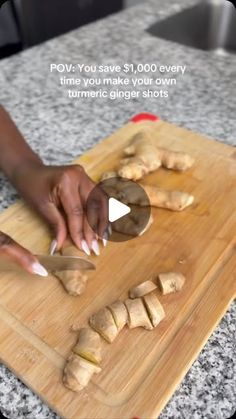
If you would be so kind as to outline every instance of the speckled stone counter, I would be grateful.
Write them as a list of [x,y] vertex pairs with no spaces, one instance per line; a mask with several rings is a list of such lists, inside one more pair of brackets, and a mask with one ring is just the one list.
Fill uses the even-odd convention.
[[[180,2],[153,0],[70,33],[0,62],[0,101],[8,110],[32,147],[41,155],[45,162],[52,164],[68,163],[103,138],[121,126],[134,114],[143,111],[156,113],[163,119],[200,132],[230,144],[236,145],[235,124],[236,94],[236,55],[217,56],[212,52],[205,52],[155,38],[145,32],[146,28],[157,20],[173,13],[195,2],[186,0]],[[236,344],[236,306],[232,305],[202,351],[200,355],[160,416],[161,419],[225,419],[230,417],[235,410],[236,390],[236,363],[235,358]],[[135,99],[131,100],[89,99],[71,100],[64,95],[58,84],[58,75],[49,73],[49,64],[54,63],[67,62],[93,64],[114,64],[155,62],[161,64],[186,65],[187,69],[185,74],[172,89],[168,99]],[[57,418],[55,414],[51,411],[5,367],[0,365],[0,408],[5,416],[10,418],[47,419]],[[4,176],[0,174],[0,211],[16,201],[17,195]]]

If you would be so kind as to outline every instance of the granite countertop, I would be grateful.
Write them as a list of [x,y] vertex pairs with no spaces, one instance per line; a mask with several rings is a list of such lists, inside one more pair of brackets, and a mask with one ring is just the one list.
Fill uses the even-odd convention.
[[[67,163],[120,127],[134,114],[145,111],[157,114],[162,118],[181,126],[195,130],[230,144],[236,145],[235,127],[236,91],[236,55],[217,56],[212,52],[205,52],[155,38],[145,32],[146,28],[154,22],[196,2],[192,0],[185,0],[180,2],[153,0],[64,35],[8,59],[0,61],[0,101],[8,110],[32,147],[37,151],[48,164]],[[235,331],[236,307],[235,303],[230,308],[193,365],[180,386],[160,416],[161,419],[225,419],[230,417],[235,410],[236,390]],[[64,95],[58,84],[58,75],[49,73],[49,63],[65,63],[65,62],[93,64],[156,63],[161,64],[186,65],[187,69],[184,77],[178,76],[178,83],[172,90],[168,99],[133,99],[129,100],[91,99],[71,100]],[[0,410],[9,418],[49,419],[56,418],[55,414],[45,405],[4,366],[0,365]],[[4,176],[0,174],[0,211],[16,201],[17,195]]]

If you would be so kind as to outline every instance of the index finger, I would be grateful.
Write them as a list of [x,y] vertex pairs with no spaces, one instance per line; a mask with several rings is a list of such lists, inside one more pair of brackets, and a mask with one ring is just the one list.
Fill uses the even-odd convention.
[[108,198],[104,191],[98,186],[94,187],[89,196],[86,203],[86,215],[88,222],[93,230],[99,238],[103,239],[105,234],[108,227]]
[[61,203],[65,212],[67,218],[67,222],[70,235],[76,246],[82,249],[82,240],[84,239],[83,224],[84,213],[82,203],[76,186],[72,186],[62,191],[61,196]]
[[17,264],[30,273],[35,274],[42,276],[47,276],[48,274],[46,270],[39,262],[36,257],[25,248],[20,245],[11,238],[11,237],[4,233],[0,232],[0,255],[4,256],[8,256],[8,258]]

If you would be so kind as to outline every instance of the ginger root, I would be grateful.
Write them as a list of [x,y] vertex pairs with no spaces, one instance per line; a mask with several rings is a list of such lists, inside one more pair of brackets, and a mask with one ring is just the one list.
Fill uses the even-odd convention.
[[153,281],[149,280],[148,280],[144,282],[143,282],[136,286],[130,289],[129,294],[130,298],[132,299],[136,298],[141,297],[152,292],[153,291],[157,288],[157,286]]
[[[54,274],[62,283],[69,295],[75,296],[80,295],[85,291],[87,279],[88,279],[87,275],[81,271],[55,271]],[[61,254],[64,256],[79,256],[80,254],[78,249],[77,249],[68,239],[63,246],[61,250]]]
[[153,292],[149,294],[144,296],[143,299],[144,305],[147,311],[153,327],[156,327],[165,316],[165,313],[163,308],[160,302],[159,301],[157,296],[155,292]]
[[88,384],[94,373],[98,373],[102,370],[100,367],[82,358],[76,354],[71,354],[68,359],[65,366],[63,376],[63,382],[65,386],[71,390],[76,392],[80,391],[85,388]]
[[106,171],[108,172],[104,172],[101,177],[100,180],[101,181],[102,181],[113,178],[117,178],[117,176],[118,176],[116,171]]
[[[164,190],[153,186],[143,185],[142,186],[146,193],[149,199],[151,206],[168,209],[174,211],[181,211],[192,204],[194,201],[194,196],[184,192],[180,191],[170,191]],[[142,203],[139,204],[142,205]]]
[[[131,183],[121,179],[114,178],[114,184],[104,185],[105,190],[108,194],[128,205],[133,204],[133,205],[158,207],[174,211],[181,211],[192,204],[194,201],[194,196],[185,192],[176,190],[166,190],[155,186],[140,184],[141,188],[134,188]],[[109,174],[114,172],[108,172],[103,174],[105,175],[107,180],[109,178]],[[142,188],[145,191],[146,195],[142,192]]]
[[93,330],[89,328],[82,328],[79,332],[79,338],[76,344],[73,348],[72,351],[76,354],[90,362],[95,363],[93,364],[99,365],[102,359],[101,356],[101,339],[99,334]]
[[126,308],[123,302],[119,301],[115,301],[115,302],[108,306],[107,307],[110,311],[114,319],[114,320],[119,333],[127,323],[128,317],[127,309]]
[[89,328],[84,328],[80,330],[78,340],[76,344],[72,349],[72,352],[68,358],[64,369],[63,378],[63,382],[66,387],[73,391],[79,392],[87,386],[94,373],[98,373],[102,370],[99,365],[101,361],[101,338],[96,332]]
[[142,327],[148,330],[152,330],[153,328],[147,312],[141,298],[138,298],[134,299],[127,299],[125,302],[126,307],[128,312],[128,325],[130,329],[138,327]]
[[85,291],[87,279],[87,275],[82,273],[81,271],[55,271],[54,274],[62,283],[69,295],[75,296],[80,295]]
[[118,334],[118,329],[115,323],[113,316],[108,308],[107,309],[106,307],[101,309],[90,317],[89,322],[90,326],[106,340],[107,342],[112,343],[117,336]]
[[153,218],[151,214],[148,221],[149,222],[145,225],[147,226],[143,226],[143,219],[145,219],[146,215],[145,211],[143,211],[144,212],[144,216],[142,216],[142,209],[139,212],[127,214],[123,219],[123,217],[117,220],[112,223],[112,229],[117,232],[127,235],[136,237],[137,236],[141,236],[149,229],[153,222]]
[[148,130],[135,134],[131,140],[130,145],[124,150],[125,156],[131,156],[120,161],[121,166],[118,171],[118,175],[124,178],[135,180],[141,179],[145,175],[158,169],[162,166],[171,169],[179,171],[185,171],[193,165],[194,159],[187,154],[168,150],[157,146],[156,142],[152,139],[151,134]]
[[158,281],[160,289],[161,290],[163,295],[179,291],[181,290],[185,282],[185,277],[180,273],[172,272],[168,272],[166,273],[160,273],[158,276]]

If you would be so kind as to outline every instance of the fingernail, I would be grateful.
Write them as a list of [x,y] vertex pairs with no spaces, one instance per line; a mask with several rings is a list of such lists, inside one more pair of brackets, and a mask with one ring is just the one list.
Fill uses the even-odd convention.
[[91,247],[95,254],[98,256],[100,255],[99,245],[97,240],[93,240],[92,243]]
[[108,231],[109,235],[112,235],[112,228],[110,223],[108,226]]
[[50,247],[50,252],[49,250],[51,256],[52,255],[55,253],[55,252],[57,248],[57,240],[54,239],[51,244]]
[[84,252],[89,256],[91,254],[87,243],[84,239],[81,241],[81,247]]
[[44,277],[48,276],[48,273],[46,269],[38,262],[34,262],[32,265],[32,272],[40,276]]
[[103,246],[106,247],[107,246],[108,238],[108,233],[106,230],[103,236],[102,243],[103,241]]

